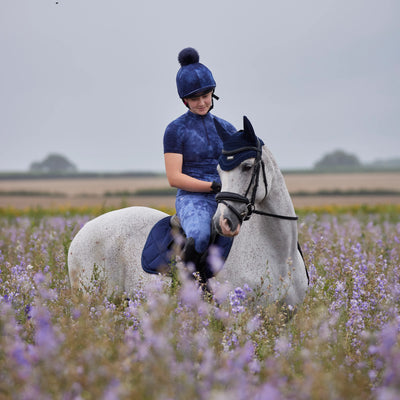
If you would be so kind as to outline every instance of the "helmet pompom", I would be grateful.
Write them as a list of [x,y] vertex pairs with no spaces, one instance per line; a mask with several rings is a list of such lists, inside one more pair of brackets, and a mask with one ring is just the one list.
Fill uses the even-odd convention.
[[199,55],[197,51],[193,48],[189,47],[180,51],[179,55],[178,56],[178,60],[181,66],[185,66],[199,62]]

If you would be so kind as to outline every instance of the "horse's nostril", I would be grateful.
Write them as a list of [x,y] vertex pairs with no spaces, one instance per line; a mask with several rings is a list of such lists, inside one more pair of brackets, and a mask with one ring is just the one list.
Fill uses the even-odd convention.
[[231,220],[229,218],[225,217],[226,222],[230,230],[233,230],[233,224]]

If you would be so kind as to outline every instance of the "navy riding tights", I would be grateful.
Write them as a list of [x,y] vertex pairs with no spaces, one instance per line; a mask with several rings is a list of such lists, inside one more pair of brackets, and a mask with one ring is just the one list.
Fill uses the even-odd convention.
[[177,196],[176,201],[176,207],[177,215],[179,216],[181,225],[187,237],[192,237],[195,242],[195,248],[198,253],[202,253],[206,251],[209,245],[211,230],[211,220],[216,210],[217,206],[214,194],[194,193]]

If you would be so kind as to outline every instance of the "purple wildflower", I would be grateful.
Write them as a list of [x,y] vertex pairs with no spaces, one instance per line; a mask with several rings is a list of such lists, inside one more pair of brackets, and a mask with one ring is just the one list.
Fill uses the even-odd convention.
[[35,342],[38,350],[38,354],[40,358],[45,358],[55,353],[59,347],[60,341],[55,332],[53,325],[52,325],[50,312],[44,307],[39,305],[35,305],[32,309],[31,315],[36,328],[35,335]]
[[182,301],[183,304],[188,306],[193,307],[197,305],[201,302],[201,289],[197,283],[195,281],[191,280],[185,280],[181,289],[180,293],[180,297]]

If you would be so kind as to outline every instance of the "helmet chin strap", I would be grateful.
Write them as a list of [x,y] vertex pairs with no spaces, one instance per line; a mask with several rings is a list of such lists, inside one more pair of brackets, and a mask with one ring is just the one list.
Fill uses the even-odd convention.
[[209,110],[209,112],[213,109],[214,105],[214,99],[217,100],[219,100],[219,97],[214,93],[215,89],[213,89],[212,94],[212,102],[211,106]]
[[[218,96],[214,94],[214,89],[212,92],[212,103],[208,111],[207,112],[207,113],[211,111],[214,107],[214,99],[219,100],[219,96]],[[186,107],[190,110],[190,109],[187,102],[186,102],[185,98],[182,98],[182,100]]]
[[213,109],[214,105],[214,99],[219,100],[219,97],[218,96],[214,94],[214,90],[213,89],[212,96],[212,103],[210,109],[207,111],[209,112]]

